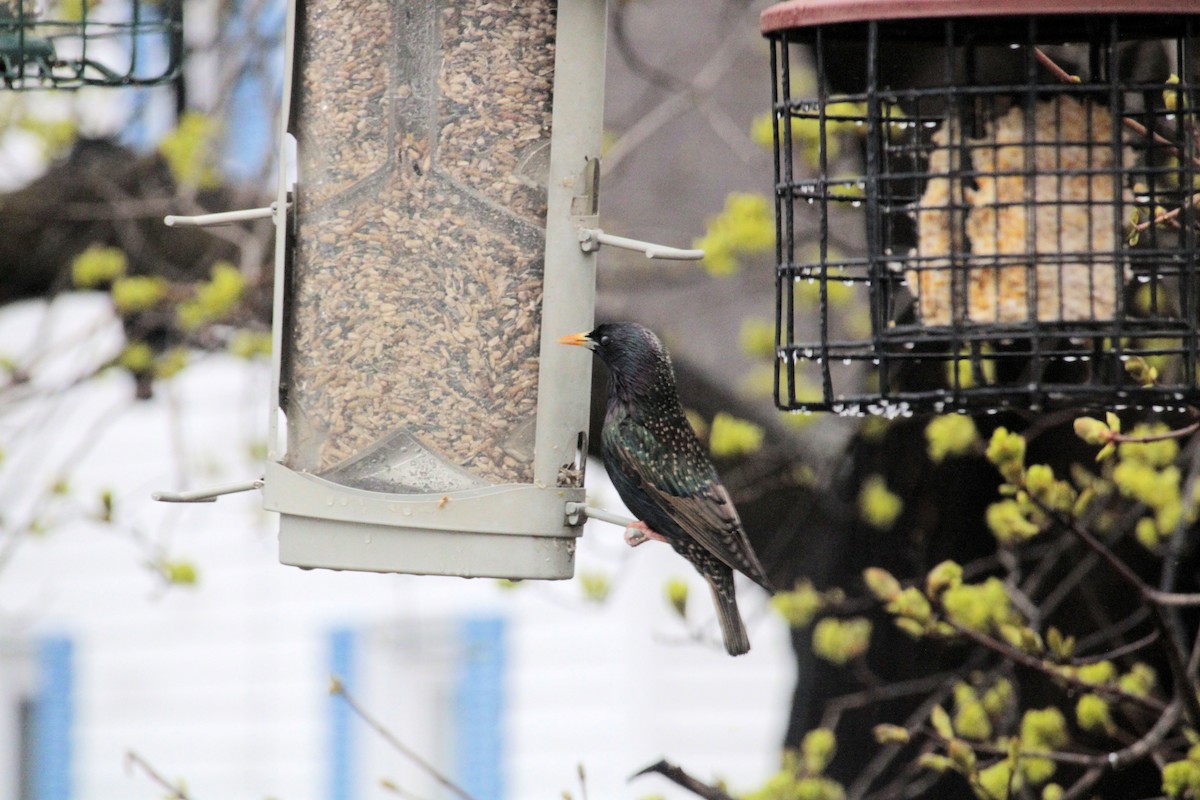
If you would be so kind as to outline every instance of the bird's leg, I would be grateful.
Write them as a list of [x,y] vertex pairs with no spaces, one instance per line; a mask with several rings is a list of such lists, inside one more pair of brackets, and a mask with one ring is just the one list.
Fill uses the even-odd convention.
[[667,542],[666,538],[652,529],[644,522],[639,520],[632,523],[625,528],[625,541],[631,547],[635,547],[649,540],[653,540]]

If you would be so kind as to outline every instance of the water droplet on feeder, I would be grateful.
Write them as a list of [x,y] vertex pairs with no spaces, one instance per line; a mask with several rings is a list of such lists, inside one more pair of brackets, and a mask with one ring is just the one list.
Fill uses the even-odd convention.
[[1140,274],[1136,276],[1136,280],[1141,283],[1150,283],[1150,278],[1148,275]]
[[1017,43],[1013,43],[1008,46],[1010,50],[1019,50],[1021,46],[1021,45]]
[[851,359],[847,357],[842,359],[842,364],[847,366],[851,365],[852,361]]
[[850,203],[853,208],[857,208],[861,207],[862,203],[862,202],[858,200],[855,200]]
[[876,366],[880,366],[881,360],[878,358],[873,358],[872,360],[872,364]]
[[1166,410],[1164,406],[1160,405],[1155,405],[1151,407],[1153,412],[1157,413],[1161,413]]
[[936,128],[940,124],[936,121],[923,121],[923,127],[930,129]]

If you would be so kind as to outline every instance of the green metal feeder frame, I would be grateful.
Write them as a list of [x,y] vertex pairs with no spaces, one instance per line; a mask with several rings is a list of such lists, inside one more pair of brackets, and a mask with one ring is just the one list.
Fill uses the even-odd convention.
[[183,52],[182,23],[182,0],[132,0],[118,11],[102,9],[84,0],[72,14],[62,13],[55,3],[43,11],[42,4],[26,0],[0,0],[0,85],[11,90],[52,89],[73,89],[89,86],[149,86],[172,82],[180,75]]

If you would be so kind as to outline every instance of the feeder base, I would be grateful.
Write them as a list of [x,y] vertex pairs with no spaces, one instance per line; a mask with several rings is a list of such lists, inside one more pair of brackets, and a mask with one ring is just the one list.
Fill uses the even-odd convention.
[[279,555],[282,564],[306,568],[518,579],[567,579],[573,576],[576,537],[465,532],[389,526],[280,514]]

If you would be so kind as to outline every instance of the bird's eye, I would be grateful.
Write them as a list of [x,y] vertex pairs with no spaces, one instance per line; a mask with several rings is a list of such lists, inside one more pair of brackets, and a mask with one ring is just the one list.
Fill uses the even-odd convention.
[[601,346],[605,346],[609,344],[611,338],[607,335],[601,335],[599,342]]

